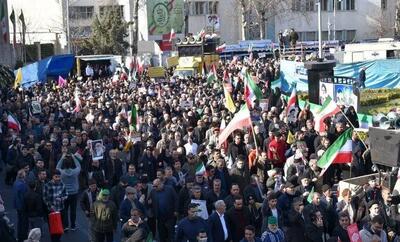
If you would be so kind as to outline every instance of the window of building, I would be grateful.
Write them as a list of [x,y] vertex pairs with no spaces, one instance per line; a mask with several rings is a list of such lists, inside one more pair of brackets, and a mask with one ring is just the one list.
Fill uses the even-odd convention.
[[73,6],[69,7],[69,17],[72,19],[90,19],[93,17],[94,11],[94,6]]
[[306,0],[305,5],[305,11],[314,11],[315,9],[315,0]]
[[302,0],[292,0],[292,11],[301,11],[302,7],[301,8],[302,4]]
[[343,3],[345,1],[345,10],[355,10],[355,0],[346,0],[342,0]]
[[197,1],[195,2],[193,2],[193,12],[192,10],[193,15],[201,15],[205,14],[205,2],[201,2]]
[[343,6],[343,1],[345,0],[333,0],[336,8],[336,11],[339,11],[344,9]]
[[336,36],[336,40],[344,40],[343,35],[343,31],[341,30],[337,30],[336,33],[335,38]]
[[324,11],[328,11],[329,0],[323,0],[319,1],[321,2],[321,10]]
[[216,1],[211,1],[213,2],[208,2],[208,12],[206,13],[211,14],[218,14],[218,2]]
[[356,34],[356,30],[347,30],[346,33],[346,41],[351,42],[355,40]]
[[322,31],[322,40],[325,41],[329,40],[329,36],[328,31]]
[[113,6],[100,6],[99,9],[99,13],[100,17],[102,17],[114,8],[117,9],[118,12],[121,17],[123,17],[124,16],[123,11],[123,6],[121,5],[115,5]]
[[381,0],[381,9],[385,10],[387,7],[387,0]]

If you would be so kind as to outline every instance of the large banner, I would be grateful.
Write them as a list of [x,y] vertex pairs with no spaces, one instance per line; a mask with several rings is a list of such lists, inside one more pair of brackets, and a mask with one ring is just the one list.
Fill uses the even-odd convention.
[[357,112],[358,107],[357,102],[358,104],[358,97],[353,93],[353,89],[352,85],[338,84],[334,84],[334,94],[333,98],[335,102],[339,105],[343,105],[347,107],[352,105],[355,109]]
[[220,21],[219,16],[214,14],[209,14],[211,15],[206,15],[207,22],[206,23],[206,32],[209,33],[219,33],[220,29]]
[[147,2],[147,9],[148,29],[149,35],[159,35],[171,33],[171,29],[173,29],[175,33],[182,33],[184,26],[184,4],[183,0],[152,0]]

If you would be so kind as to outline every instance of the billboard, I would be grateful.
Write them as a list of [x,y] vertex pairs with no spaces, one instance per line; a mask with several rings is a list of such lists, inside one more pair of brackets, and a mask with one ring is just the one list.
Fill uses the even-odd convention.
[[147,1],[147,9],[148,31],[149,35],[159,35],[171,33],[171,29],[173,29],[175,33],[182,33],[184,29],[184,4],[183,0],[153,0],[151,1]]

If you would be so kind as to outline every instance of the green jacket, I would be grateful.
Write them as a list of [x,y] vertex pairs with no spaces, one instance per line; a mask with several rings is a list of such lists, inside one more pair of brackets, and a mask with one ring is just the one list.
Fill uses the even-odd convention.
[[92,229],[97,232],[105,233],[106,232],[112,232],[117,228],[118,216],[118,212],[115,203],[111,201],[104,202],[100,200],[97,200],[93,205],[94,212],[93,217],[94,215]]

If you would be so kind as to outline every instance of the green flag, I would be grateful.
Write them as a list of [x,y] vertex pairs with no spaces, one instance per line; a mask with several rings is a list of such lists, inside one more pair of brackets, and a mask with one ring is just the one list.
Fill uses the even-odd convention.
[[130,121],[131,126],[134,131],[137,131],[137,112],[135,104],[132,104],[131,109],[131,123]]
[[313,198],[314,194],[314,188],[313,186],[307,198],[307,201],[308,203],[312,203]]

